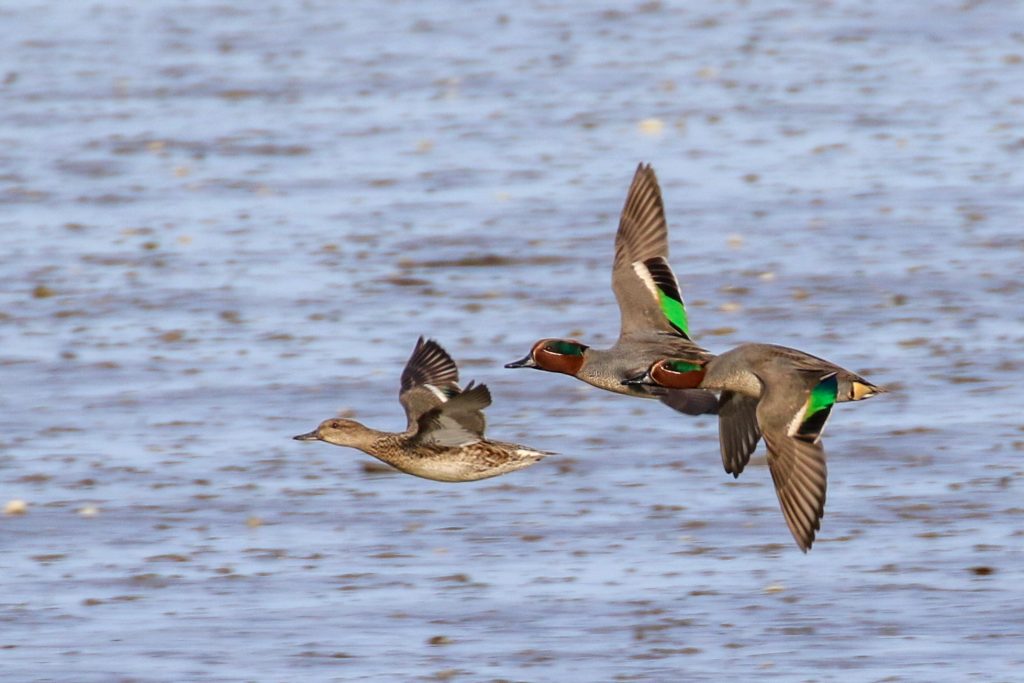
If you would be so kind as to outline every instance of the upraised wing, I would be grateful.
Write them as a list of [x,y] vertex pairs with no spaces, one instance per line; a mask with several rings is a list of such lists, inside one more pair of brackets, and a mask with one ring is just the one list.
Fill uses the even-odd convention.
[[650,332],[668,332],[689,337],[687,317],[678,282],[668,263],[668,237],[663,203],[656,175],[650,165],[640,164],[634,176],[621,216],[615,242],[615,257],[613,265],[612,287],[619,305],[621,318],[620,338]]
[[408,430],[412,430],[422,414],[434,408],[460,393],[458,382],[458,370],[456,364],[442,347],[435,340],[426,340],[420,337],[402,373],[399,399],[407,415]]
[[419,416],[416,439],[423,444],[444,447],[458,447],[473,444],[482,440],[485,426],[485,420],[482,410],[491,404],[491,397],[486,385],[474,385],[470,383],[464,391]]

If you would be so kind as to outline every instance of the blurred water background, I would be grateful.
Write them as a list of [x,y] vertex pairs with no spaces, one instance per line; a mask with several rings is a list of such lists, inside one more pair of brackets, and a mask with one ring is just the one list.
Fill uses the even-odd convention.
[[[5,681],[722,681],[1016,681],[1024,664],[1022,284],[1024,273],[1024,10],[1018,2],[525,2],[99,2],[19,2],[0,5],[0,382],[0,670]],[[665,192],[673,256],[697,339],[714,351],[752,340],[789,344],[828,358],[894,389],[884,397],[836,408],[826,433],[831,489],[817,545],[806,557],[790,542],[761,453],[737,482],[721,470],[714,419],[681,417],[653,401],[628,400],[558,376],[500,369],[539,337],[573,335],[599,346],[615,339],[619,317],[609,286],[613,233],[629,181],[638,160],[654,164]],[[491,386],[490,435],[561,453],[536,467],[495,480],[451,486],[384,471],[360,453],[288,439],[340,411],[383,429],[405,424],[396,397],[400,370],[419,334],[437,337],[471,378]]]

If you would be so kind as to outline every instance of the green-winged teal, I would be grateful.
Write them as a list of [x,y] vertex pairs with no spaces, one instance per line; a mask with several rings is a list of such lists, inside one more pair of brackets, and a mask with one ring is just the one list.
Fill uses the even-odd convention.
[[574,339],[543,339],[534,343],[529,354],[521,360],[507,364],[507,368],[533,368],[570,375],[594,386],[617,393],[650,398],[658,398],[675,409],[691,414],[714,412],[718,400],[708,391],[667,392],[662,388],[635,384],[627,385],[622,382],[644,372],[655,360],[666,357],[691,359],[695,362],[707,362],[712,356],[692,341],[689,335],[686,311],[677,280],[668,262],[668,235],[663,203],[656,175],[650,165],[640,164],[635,173],[621,216],[615,242],[615,254],[612,272],[612,287],[619,305],[621,321],[619,338],[610,349],[595,349]]
[[725,470],[738,478],[763,435],[766,443],[769,467],[786,522],[798,546],[805,552],[810,548],[823,516],[826,493],[826,464],[820,436],[834,403],[866,399],[884,391],[863,378],[828,361],[794,349],[770,344],[744,344],[707,362],[668,358],[656,361],[643,373],[627,381],[627,385],[654,386],[672,389],[702,388],[721,392],[719,400],[719,427],[721,454]]
[[425,341],[421,336],[403,371],[399,399],[408,417],[407,429],[400,433],[379,432],[352,420],[337,418],[325,420],[314,431],[293,437],[297,440],[319,440],[336,445],[356,448],[406,473],[433,480],[449,482],[472,481],[496,476],[524,468],[551,454],[516,444],[484,440],[485,420],[482,410],[492,403],[487,386],[470,383],[463,391],[459,388],[457,366],[441,346],[432,340]]

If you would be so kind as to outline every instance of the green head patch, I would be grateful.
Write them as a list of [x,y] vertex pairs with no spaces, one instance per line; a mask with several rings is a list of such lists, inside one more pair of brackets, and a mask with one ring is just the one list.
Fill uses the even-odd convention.
[[700,371],[704,368],[701,365],[685,361],[669,360],[665,362],[665,366],[670,370],[674,372],[681,373]]
[[561,355],[576,356],[582,356],[587,347],[581,343],[570,340],[553,340],[544,345],[543,350]]

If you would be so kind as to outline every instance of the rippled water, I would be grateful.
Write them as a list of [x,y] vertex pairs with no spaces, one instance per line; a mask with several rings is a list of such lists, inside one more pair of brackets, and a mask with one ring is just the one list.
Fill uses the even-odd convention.
[[[24,500],[26,512],[0,516],[0,671],[8,681],[477,680],[684,680],[1017,681],[1024,661],[1021,371],[1024,142],[1024,14],[1015,3],[670,3],[530,3],[510,6],[434,1],[378,3],[11,3],[0,9],[7,42],[0,54],[0,427],[0,504]],[[615,337],[618,318],[608,274],[617,215],[637,161],[653,162],[665,190],[674,256],[698,340],[717,351],[749,339],[789,344],[829,358],[895,389],[885,397],[835,410],[826,435],[831,477],[827,513],[815,549],[805,557],[790,542],[761,456],[738,482],[721,471],[714,420],[680,417],[654,402],[630,401],[554,375],[500,369],[538,337],[573,334],[600,346]],[[470,377],[491,385],[490,435],[561,453],[532,469],[476,484],[445,485],[383,471],[357,452],[288,440],[339,410],[386,429],[405,424],[396,397],[400,368],[420,333],[439,338]]]

